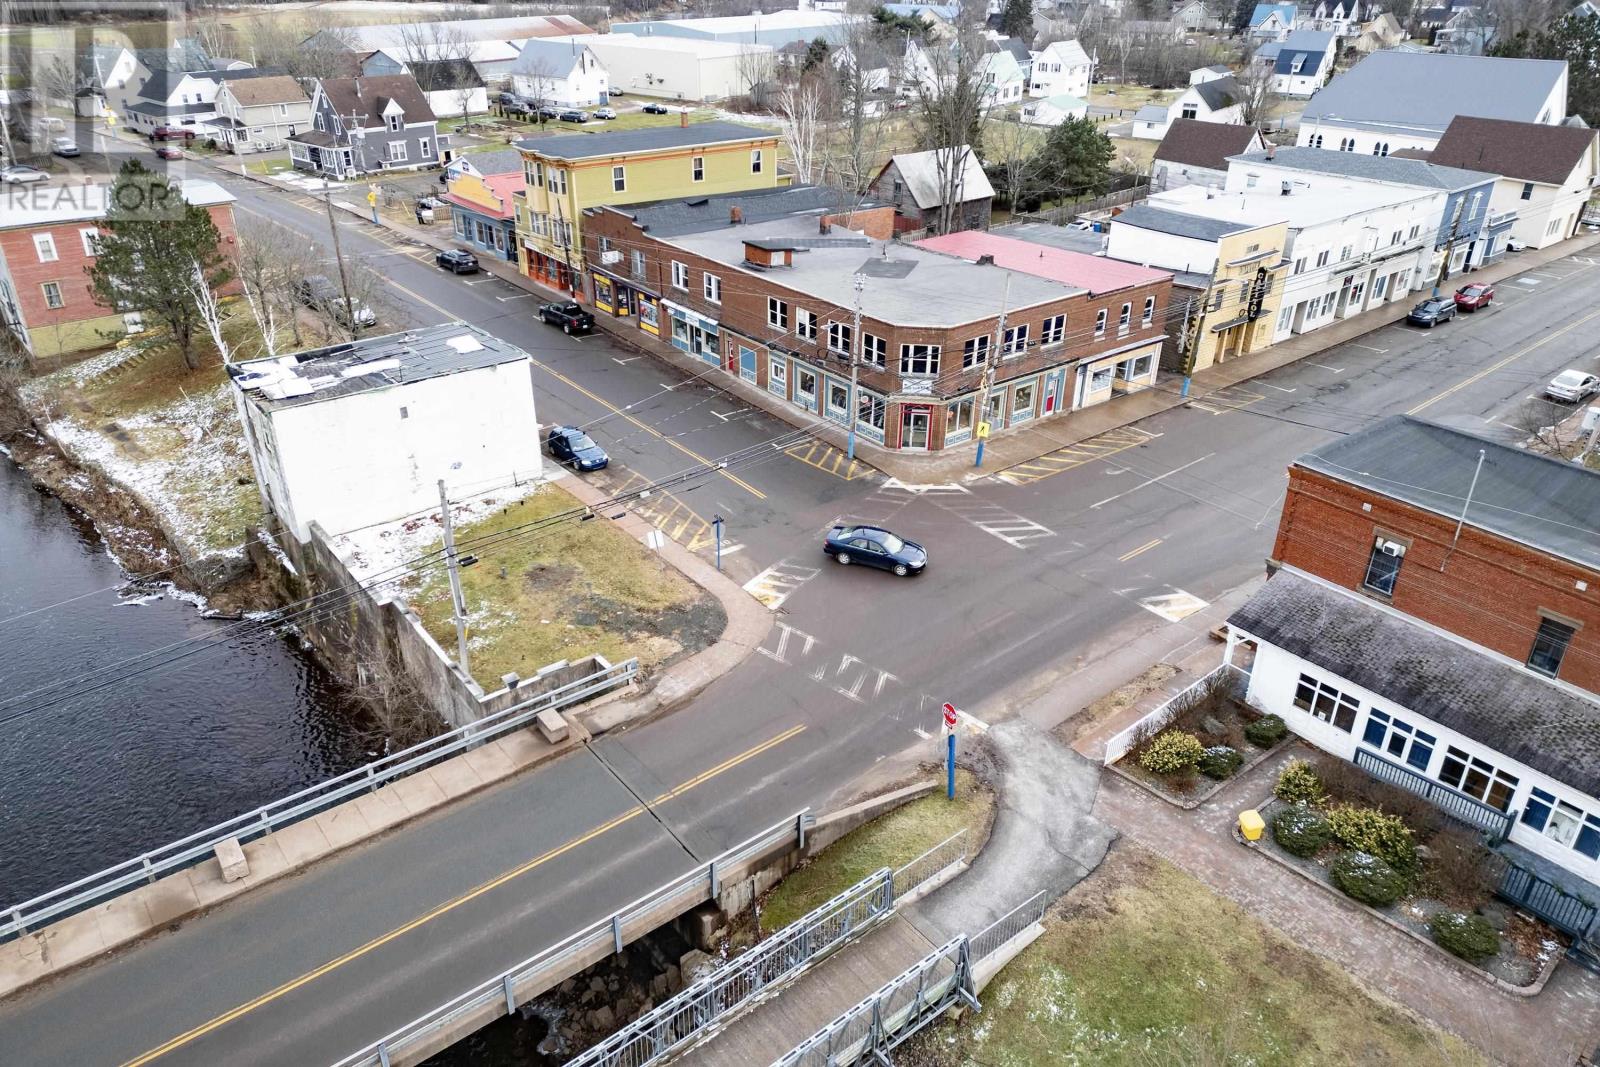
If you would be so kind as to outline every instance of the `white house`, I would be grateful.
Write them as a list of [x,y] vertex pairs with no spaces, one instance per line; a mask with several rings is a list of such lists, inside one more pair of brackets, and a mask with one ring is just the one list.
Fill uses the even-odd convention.
[[1137,110],[1133,122],[1133,136],[1140,139],[1159,140],[1165,137],[1172,123],[1180,119],[1190,119],[1208,123],[1237,124],[1242,121],[1242,90],[1227,68],[1202,68],[1191,73],[1191,85],[1168,104],[1150,104]]
[[1330,80],[1307,104],[1299,122],[1297,145],[1330,148],[1347,141],[1354,152],[1384,154],[1405,149],[1431,150],[1458,114],[1558,126],[1566,118],[1568,73],[1566,61],[1497,58],[1382,49]]
[[1023,102],[1020,114],[1020,121],[1030,125],[1054,127],[1071,118],[1083,118],[1087,116],[1088,102],[1084,99],[1065,94],[1061,94],[1041,99],[1028,99]]
[[1262,41],[1280,41],[1287,37],[1297,26],[1299,15],[1296,5],[1292,3],[1258,3],[1253,10],[1248,26],[1248,33],[1251,38]]
[[1107,253],[1114,258],[1187,273],[1210,274],[1215,269],[1217,239],[1240,230],[1280,222],[1288,223],[1288,242],[1283,254],[1291,263],[1272,340],[1313,330],[1384,303],[1400,301],[1432,279],[1426,277],[1447,194],[1440,190],[1333,183],[1308,189],[1291,182],[1259,181],[1242,190],[1221,194],[1197,184],[1153,195],[1118,215],[1112,224]]
[[305,542],[312,522],[334,535],[438,507],[440,478],[456,494],[538,477],[542,469],[530,355],[474,326],[455,321],[273,358],[232,364],[228,369],[262,499],[284,527]]
[[608,87],[625,93],[676,100],[717,101],[748,94],[753,81],[769,77],[774,64],[772,46],[668,36],[649,36],[614,33],[580,38],[606,70]]
[[565,107],[581,107],[602,104],[607,101],[610,84],[608,70],[587,42],[600,37],[575,37],[571,38],[532,39],[525,42],[517,60],[511,68],[511,83],[514,91],[529,100]]
[[1356,36],[1364,19],[1373,17],[1367,13],[1369,8],[1376,11],[1376,5],[1364,4],[1359,0],[1320,0],[1309,10],[1309,18],[1304,20],[1310,22],[1310,28],[1331,33],[1340,38]]
[[1459,116],[1450,125],[1429,157],[1431,163],[1490,171],[1498,176],[1489,204],[1492,216],[1514,212],[1517,218],[1510,231],[1513,239],[1531,248],[1541,248],[1574,235],[1600,169],[1595,130],[1579,126],[1553,126],[1465,116]]
[[1179,119],[1174,121],[1153,156],[1152,178],[1155,188],[1174,189],[1193,184],[1220,188],[1226,183],[1230,157],[1250,152],[1265,151],[1266,144],[1257,128],[1241,125],[1199,122],[1194,120]]
[[1062,94],[1087,100],[1093,64],[1089,56],[1076,40],[1054,41],[1034,54],[1028,90],[1030,96],[1044,99]]
[[981,75],[984,88],[984,105],[990,107],[1007,105],[1021,100],[1027,87],[1027,76],[1012,52],[1002,49],[986,54]]
[[1186,33],[1210,32],[1219,28],[1219,20],[1203,0],[1185,0],[1172,9],[1170,20]]
[[[1332,31],[1314,30],[1296,30],[1280,43],[1263,47],[1272,49],[1273,77],[1273,88],[1279,95],[1295,97],[1309,97],[1324,85],[1331,76],[1339,38]],[[1258,50],[1257,62],[1267,61]]]

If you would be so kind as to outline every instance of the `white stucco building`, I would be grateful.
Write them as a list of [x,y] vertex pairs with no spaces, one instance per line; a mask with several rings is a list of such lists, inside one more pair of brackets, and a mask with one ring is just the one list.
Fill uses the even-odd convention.
[[1462,166],[1471,161],[1474,168],[1498,175],[1490,201],[1490,212],[1498,216],[1516,214],[1510,237],[1528,247],[1542,248],[1574,235],[1600,170],[1596,131],[1582,126],[1556,126],[1462,116],[1453,121],[1428,159],[1435,164]]
[[768,45],[668,36],[640,36],[618,33],[581,38],[605,69],[610,87],[630,94],[685,101],[715,101],[748,94],[752,81],[770,77],[773,69],[773,49]]
[[602,39],[598,35],[530,40],[525,42],[509,73],[513,91],[534,102],[564,107],[587,107],[603,104],[607,101],[610,83],[608,68],[588,43]]
[[454,495],[483,492],[487,487],[538,478],[542,463],[534,401],[531,360],[528,354],[469,324],[453,322],[228,367],[262,499],[283,526],[304,542],[314,521],[331,536],[438,507],[438,480]]

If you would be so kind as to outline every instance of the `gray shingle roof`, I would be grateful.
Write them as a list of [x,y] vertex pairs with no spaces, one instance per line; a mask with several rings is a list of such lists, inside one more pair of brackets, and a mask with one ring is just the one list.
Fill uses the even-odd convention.
[[1308,104],[1301,118],[1302,127],[1320,120],[1375,130],[1416,130],[1440,134],[1458,114],[1534,122],[1567,66],[1564,61],[1515,59],[1385,50],[1373,53],[1329,83]]
[[1215,240],[1232,233],[1253,229],[1252,225],[1226,220],[1214,219],[1167,210],[1140,203],[1134,205],[1114,218],[1112,223],[1202,240]]
[[1600,796],[1600,704],[1449,636],[1416,623],[1397,612],[1288,569],[1282,569],[1228,619],[1229,624],[1510,757],[1590,796]]
[[481,174],[487,175],[519,172],[523,170],[523,158],[519,152],[513,149],[503,149],[484,152],[472,152],[459,154],[456,158],[459,162],[468,163]]
[[[667,238],[728,226],[732,208],[739,208],[745,224],[752,225],[792,215],[826,211],[831,212],[847,210],[851,205],[841,201],[841,191],[827,186],[803,185],[713,196],[672,199],[614,209],[629,215],[652,236]],[[878,206],[873,200],[857,205],[863,209]]]
[[669,126],[590,134],[578,133],[544,135],[515,142],[518,148],[536,152],[544,156],[568,160],[618,155],[634,152],[680,148],[756,139],[769,139],[779,136],[774,131],[723,121],[712,121],[679,126]]
[[1233,77],[1223,77],[1201,83],[1193,88],[1211,110],[1216,111],[1233,105],[1241,99],[1241,90]]
[[1336,175],[1453,191],[1495,181],[1496,174],[1444,166],[1417,159],[1392,155],[1386,157],[1360,153],[1332,151],[1308,147],[1279,147],[1270,159],[1265,152],[1246,153],[1235,158],[1247,163],[1258,163],[1306,172]]
[[1531,546],[1589,568],[1600,569],[1600,473],[1410,416],[1391,416],[1362,431],[1340,438],[1300,456],[1294,464],[1454,519],[1460,516],[1481,448],[1485,453],[1483,468],[1466,515],[1467,524]]

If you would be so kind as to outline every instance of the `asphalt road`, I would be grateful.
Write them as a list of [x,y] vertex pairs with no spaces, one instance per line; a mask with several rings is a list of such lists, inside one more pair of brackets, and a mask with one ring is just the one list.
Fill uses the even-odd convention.
[[[694,516],[724,515],[737,548],[725,565],[741,581],[763,575],[781,614],[764,648],[682,710],[522,777],[0,1008],[0,1063],[13,1064],[217,1063],[308,1064],[331,1061],[597,918],[700,860],[806,805],[819,806],[878,761],[931,742],[938,702],[948,699],[992,722],[1056,675],[1179,624],[1175,621],[1262,573],[1291,459],[1308,447],[1405,410],[1479,432],[1511,436],[1537,387],[1565,366],[1594,367],[1596,262],[1567,258],[1500,286],[1495,307],[1427,332],[1394,326],[1051,459],[955,485],[908,492],[873,476],[847,481],[787,455],[677,495]],[[353,218],[344,224],[349,247],[374,255],[414,322],[462,317],[525,347],[537,357],[540,419],[586,424],[617,461],[612,480],[652,479],[784,434],[787,426],[602,337],[570,339],[532,319],[535,301],[496,279],[450,278]],[[832,564],[820,557],[820,531],[838,515],[881,520],[930,547],[930,572],[912,581]],[[320,241],[326,232],[320,211],[235,179],[239,214],[279,218]],[[693,544],[698,527],[672,520],[671,532]],[[509,871],[521,872],[488,890],[477,889]]]

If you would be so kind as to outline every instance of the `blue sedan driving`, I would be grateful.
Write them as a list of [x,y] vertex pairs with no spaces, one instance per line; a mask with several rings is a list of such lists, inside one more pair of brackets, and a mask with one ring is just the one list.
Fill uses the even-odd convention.
[[550,429],[546,439],[551,455],[556,459],[571,466],[575,471],[584,472],[600,470],[608,466],[608,455],[582,429],[570,426],[558,426]]
[[899,576],[919,574],[925,567],[928,558],[926,550],[920,545],[906,540],[885,529],[867,525],[847,526],[833,526],[826,537],[823,549],[824,553],[831,556],[841,565],[859,564],[888,570]]

